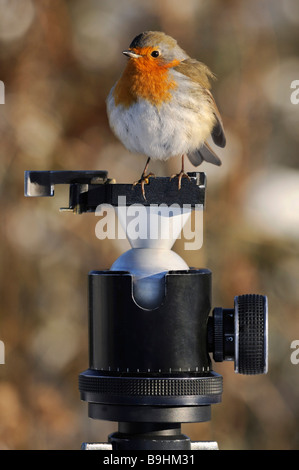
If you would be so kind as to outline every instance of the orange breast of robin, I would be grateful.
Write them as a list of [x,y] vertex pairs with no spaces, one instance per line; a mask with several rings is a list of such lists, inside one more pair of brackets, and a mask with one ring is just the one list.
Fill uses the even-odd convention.
[[173,78],[169,75],[169,69],[179,64],[176,60],[166,64],[159,59],[154,58],[150,55],[154,48],[146,47],[148,48],[135,48],[133,51],[143,56],[133,59],[129,59],[128,63],[121,77],[116,84],[113,94],[116,105],[121,105],[128,107],[135,103],[139,99],[144,99],[158,107],[163,103],[171,100],[173,90],[177,89],[177,84]]

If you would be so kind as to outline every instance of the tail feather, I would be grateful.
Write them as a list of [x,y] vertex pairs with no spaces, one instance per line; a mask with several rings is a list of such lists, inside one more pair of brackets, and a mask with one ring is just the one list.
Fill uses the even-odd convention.
[[204,161],[220,166],[222,163],[220,159],[208,144],[205,142],[200,148],[191,153],[187,155],[190,161],[194,166],[198,166]]

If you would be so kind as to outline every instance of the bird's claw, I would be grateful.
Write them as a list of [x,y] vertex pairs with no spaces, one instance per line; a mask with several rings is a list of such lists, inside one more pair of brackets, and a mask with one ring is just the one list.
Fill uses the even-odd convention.
[[170,178],[170,180],[171,180],[176,177],[178,178],[178,188],[180,191],[181,187],[181,184],[182,178],[187,178],[190,182],[191,180],[188,174],[186,174],[183,170],[181,171],[180,172],[180,173],[172,175]]
[[146,174],[148,175],[143,174],[139,180],[133,183],[133,187],[134,187],[139,184],[141,185],[142,194],[145,201],[146,199],[145,194],[145,190],[144,186],[149,183],[149,178],[152,177],[157,177],[152,173]]

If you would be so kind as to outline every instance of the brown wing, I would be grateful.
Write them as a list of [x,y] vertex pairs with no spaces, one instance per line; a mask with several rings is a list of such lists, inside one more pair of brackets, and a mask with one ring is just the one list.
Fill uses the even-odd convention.
[[220,113],[211,92],[208,90],[205,91],[208,93],[213,104],[213,109],[216,120],[216,124],[215,124],[211,134],[214,142],[217,145],[221,147],[225,147],[226,143],[226,139],[222,120]]
[[203,88],[210,89],[211,85],[210,80],[215,79],[215,75],[211,71],[205,64],[194,59],[188,58],[177,65],[174,69],[175,70],[189,77],[193,81],[200,84]]
[[205,93],[207,93],[212,104],[216,122],[211,134],[213,140],[216,145],[223,147],[226,145],[226,140],[222,120],[217,106],[210,90],[211,86],[210,80],[215,79],[215,75],[211,71],[206,65],[194,59],[189,58],[181,62],[178,66],[174,67],[175,70],[189,77],[193,81],[199,84],[203,88]]

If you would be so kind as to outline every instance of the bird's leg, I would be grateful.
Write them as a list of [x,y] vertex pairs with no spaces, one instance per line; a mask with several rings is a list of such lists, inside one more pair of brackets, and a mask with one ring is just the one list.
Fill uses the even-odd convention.
[[184,168],[184,159],[185,155],[182,155],[181,160],[182,158],[182,164],[180,173],[173,175],[172,175],[170,179],[172,179],[176,177],[178,177],[178,188],[180,191],[181,187],[181,182],[183,177],[188,179],[190,182],[190,177],[185,173]]
[[149,165],[150,159],[150,157],[148,157],[147,161],[140,179],[132,184],[134,185],[132,186],[136,186],[137,184],[141,184],[142,194],[145,200],[146,199],[144,185],[149,183],[149,177],[154,177],[156,176],[152,173],[150,173],[146,174]]

